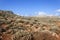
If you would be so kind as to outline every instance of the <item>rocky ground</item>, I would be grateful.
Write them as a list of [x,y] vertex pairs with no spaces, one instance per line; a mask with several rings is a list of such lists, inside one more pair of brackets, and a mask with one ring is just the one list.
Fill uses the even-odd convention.
[[0,10],[0,40],[60,40],[60,17],[56,16],[54,16],[48,17],[50,16],[46,17],[32,17],[20,16],[16,15],[12,12],[10,11],[6,11]]

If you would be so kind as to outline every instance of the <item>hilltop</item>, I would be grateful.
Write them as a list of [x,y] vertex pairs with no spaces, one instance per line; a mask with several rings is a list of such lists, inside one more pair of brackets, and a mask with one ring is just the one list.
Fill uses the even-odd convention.
[[60,40],[60,17],[58,16],[51,16],[37,17],[36,16],[34,17],[22,16],[14,14],[12,11],[6,11],[0,10],[0,40]]

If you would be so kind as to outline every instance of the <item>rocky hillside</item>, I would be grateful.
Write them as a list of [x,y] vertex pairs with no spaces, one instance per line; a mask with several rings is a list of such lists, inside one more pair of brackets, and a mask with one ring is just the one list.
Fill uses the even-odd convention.
[[60,17],[52,16],[54,17],[48,17],[50,16],[46,17],[31,17],[19,16],[10,11],[6,11],[0,10],[0,40],[60,40]]

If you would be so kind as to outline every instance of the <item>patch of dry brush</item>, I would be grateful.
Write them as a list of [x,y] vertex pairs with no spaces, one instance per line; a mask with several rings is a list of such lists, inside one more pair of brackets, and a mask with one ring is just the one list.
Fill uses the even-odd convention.
[[29,17],[19,16],[12,13],[14,12],[8,11],[4,11],[0,10],[0,40],[60,40],[60,18],[58,17],[41,17],[43,18],[39,17]]

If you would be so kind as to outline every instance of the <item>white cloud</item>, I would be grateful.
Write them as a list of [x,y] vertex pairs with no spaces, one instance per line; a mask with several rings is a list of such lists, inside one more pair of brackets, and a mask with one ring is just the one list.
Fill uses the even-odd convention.
[[59,14],[55,12],[55,14],[51,13],[51,14],[41,11],[37,12],[35,12],[37,17],[41,16],[39,17],[51,16],[49,17],[54,16],[58,16]]
[[60,14],[60,9],[58,9],[56,10],[51,12],[53,13],[49,13],[42,11],[35,12],[35,13],[37,17],[42,16],[40,17],[47,16],[59,16]]
[[60,15],[60,9],[56,9],[58,10],[55,10],[55,14],[53,15],[58,16]]
[[57,9],[56,12],[60,12],[60,9]]
[[43,12],[38,12],[38,15],[47,15],[47,13]]
[[36,16],[48,16],[49,14],[45,12],[41,11],[37,12],[35,12],[36,14]]

